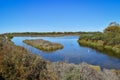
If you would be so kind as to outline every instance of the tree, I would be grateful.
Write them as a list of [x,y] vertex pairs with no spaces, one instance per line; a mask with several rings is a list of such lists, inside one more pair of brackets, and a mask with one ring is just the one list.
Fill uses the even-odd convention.
[[108,27],[104,30],[104,33],[120,33],[120,25],[119,24],[115,22],[111,22]]
[[120,26],[120,24],[116,22],[112,22],[108,25],[111,26]]

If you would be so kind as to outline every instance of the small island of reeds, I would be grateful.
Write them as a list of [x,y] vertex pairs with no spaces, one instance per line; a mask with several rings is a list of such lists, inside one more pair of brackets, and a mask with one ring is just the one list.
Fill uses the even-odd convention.
[[31,46],[43,51],[50,52],[58,50],[63,48],[63,45],[62,45],[58,43],[51,42],[46,40],[40,39],[34,39],[36,40],[33,39],[31,40],[24,40],[23,42]]

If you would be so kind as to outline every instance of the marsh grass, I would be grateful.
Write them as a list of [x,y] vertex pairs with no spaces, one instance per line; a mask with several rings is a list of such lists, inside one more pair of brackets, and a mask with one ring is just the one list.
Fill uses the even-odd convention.
[[[118,47],[113,46],[109,45],[102,45],[97,42],[89,41],[91,40],[87,41],[82,39],[77,41],[79,42],[78,43],[82,46],[86,46],[90,47],[99,51],[105,52],[106,50],[106,52],[110,52],[110,51],[115,54],[120,54],[120,48]],[[106,53],[106,54],[107,54],[108,53]]]
[[40,39],[36,40],[38,39],[34,40],[24,40],[23,42],[34,47],[43,51],[50,52],[57,51],[55,50],[63,49],[63,45],[59,44],[60,43],[55,43],[48,41]]

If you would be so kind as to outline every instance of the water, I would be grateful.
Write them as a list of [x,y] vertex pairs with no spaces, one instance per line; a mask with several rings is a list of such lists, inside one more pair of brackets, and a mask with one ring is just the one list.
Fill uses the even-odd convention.
[[[77,36],[65,36],[61,37],[15,37],[11,40],[17,45],[22,46],[26,48],[26,49],[30,51],[34,54],[36,54],[40,56],[44,59],[51,61],[51,62],[62,61],[70,63],[78,64],[82,62],[86,62],[93,65],[98,65],[102,67],[100,68],[116,69],[120,69],[120,58],[114,56],[114,57],[101,52],[95,50],[87,47],[83,47],[79,45],[77,41],[79,37]],[[61,50],[58,50],[54,52],[44,52],[37,49],[28,45],[24,44],[26,43],[21,42],[26,39],[41,39],[48,40],[52,42],[62,43],[61,44],[65,47]]]

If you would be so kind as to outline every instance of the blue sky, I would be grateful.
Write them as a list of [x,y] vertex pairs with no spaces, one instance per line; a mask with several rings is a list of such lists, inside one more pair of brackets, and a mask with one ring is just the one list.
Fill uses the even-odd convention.
[[111,22],[115,21],[119,23],[120,21],[120,0],[0,0],[0,33],[13,32],[43,32],[64,31],[103,31],[104,28]]

